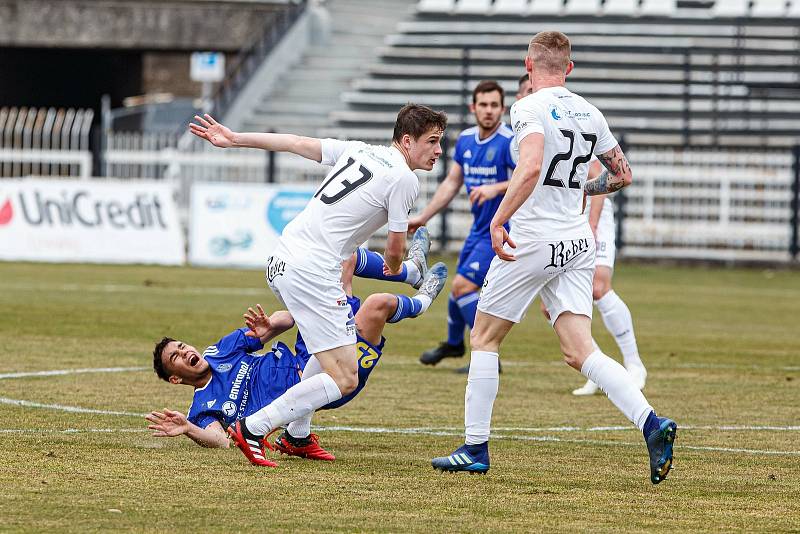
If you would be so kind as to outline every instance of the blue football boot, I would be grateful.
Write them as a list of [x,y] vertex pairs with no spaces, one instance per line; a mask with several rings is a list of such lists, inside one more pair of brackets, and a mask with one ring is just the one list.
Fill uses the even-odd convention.
[[672,467],[673,461],[673,446],[677,431],[677,424],[670,419],[662,417],[658,418],[659,427],[651,432],[646,439],[650,461],[651,482],[656,485],[666,478]]
[[488,447],[488,442],[476,445],[463,445],[448,456],[434,458],[431,463],[433,468],[445,472],[452,472],[463,471],[473,473],[485,474],[489,470],[490,466]]

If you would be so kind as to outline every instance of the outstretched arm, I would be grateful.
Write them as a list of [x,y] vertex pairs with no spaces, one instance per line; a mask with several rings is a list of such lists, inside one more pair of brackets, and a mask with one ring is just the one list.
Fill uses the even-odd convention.
[[144,417],[151,423],[147,428],[154,431],[153,436],[158,437],[173,437],[185,435],[201,446],[209,448],[228,448],[229,444],[227,436],[221,424],[215,421],[204,428],[201,428],[187,420],[185,415],[179,412],[166,409],[162,412],[154,411]]
[[206,113],[203,118],[195,114],[195,122],[189,123],[190,131],[196,136],[209,142],[215,146],[222,148],[257,148],[269,151],[284,152],[290,152],[320,163],[322,159],[322,147],[319,139],[289,134],[267,133],[244,133],[234,132],[218,122]]
[[294,326],[294,322],[293,318],[289,312],[284,310],[274,312],[271,316],[267,317],[260,303],[256,305],[257,311],[252,308],[248,308],[247,312],[243,315],[246,326],[250,329],[245,335],[251,337],[257,337],[263,346],[274,338],[278,336]]
[[596,178],[586,181],[584,188],[587,195],[598,195],[612,193],[632,183],[632,173],[628,160],[618,144],[611,150],[597,156],[599,160],[606,169]]

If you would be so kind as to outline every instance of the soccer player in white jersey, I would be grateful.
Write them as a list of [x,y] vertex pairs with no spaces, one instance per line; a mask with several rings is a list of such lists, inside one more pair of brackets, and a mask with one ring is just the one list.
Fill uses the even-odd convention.
[[[251,463],[257,464],[264,455],[263,437],[278,427],[307,416],[322,406],[334,402],[353,391],[358,384],[355,322],[341,282],[341,264],[355,252],[357,247],[388,222],[388,236],[384,258],[386,274],[399,274],[404,256],[409,213],[419,193],[419,181],[413,170],[431,170],[442,152],[440,141],[446,127],[446,115],[424,106],[408,104],[398,112],[391,146],[375,146],[356,141],[347,142],[331,139],[319,139],[286,134],[233,132],[207,115],[190,124],[191,132],[219,147],[246,147],[293,153],[333,167],[303,211],[286,226],[276,248],[267,260],[267,284],[293,317],[310,353],[315,355],[320,364],[320,372],[298,383],[261,410],[238,421],[227,429],[229,434]],[[431,305],[428,298],[423,307]]]
[[[434,469],[486,473],[490,468],[488,445],[492,409],[499,385],[498,362],[500,345],[514,324],[520,322],[534,298],[541,294],[567,363],[600,386],[619,410],[643,432],[650,458],[650,479],[655,485],[665,478],[672,465],[672,447],[677,429],[675,421],[657,416],[624,367],[592,346],[591,327],[595,242],[583,210],[584,189],[588,195],[611,193],[631,183],[632,175],[628,162],[599,110],[563,86],[572,68],[569,39],[561,32],[541,32],[531,40],[525,62],[534,92],[512,105],[511,119],[515,135],[513,145],[520,155],[506,194],[489,227],[496,256],[486,277],[471,338],[471,362],[465,398],[466,443],[449,455],[432,459]],[[592,154],[596,154],[607,170],[587,183],[587,170]],[[502,225],[511,220],[511,235]]]
[[[613,271],[616,253],[616,229],[614,215],[614,206],[610,196],[604,195],[589,196],[590,201],[587,206],[589,224],[595,236],[596,248],[595,271],[593,281],[593,299],[607,330],[612,334],[622,354],[624,366],[633,377],[639,389],[643,389],[646,383],[647,371],[639,355],[631,313],[628,307],[612,288]],[[599,391],[597,384],[587,379],[585,385],[572,391],[577,396],[593,395]],[[593,159],[590,166],[589,175],[590,179],[600,175],[603,168],[598,159]]]

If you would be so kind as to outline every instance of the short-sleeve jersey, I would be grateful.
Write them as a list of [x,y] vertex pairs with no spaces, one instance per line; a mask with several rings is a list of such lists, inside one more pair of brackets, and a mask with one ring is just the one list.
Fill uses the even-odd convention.
[[[263,348],[259,340],[244,335],[245,329],[239,329],[226,336],[204,351],[204,357],[211,368],[211,378],[205,386],[196,389],[187,419],[203,429],[216,420],[226,426],[265,407],[301,380],[302,372],[311,356],[301,335],[297,334],[294,353],[282,342],[275,343],[270,352],[260,355],[250,353]],[[373,345],[359,335],[356,344],[359,380],[355,391],[319,409],[338,408],[352,400],[364,387],[371,373],[379,362],[385,342],[383,337],[378,345]],[[348,295],[348,303],[356,313],[360,307],[360,299]]]
[[339,280],[341,270],[341,262],[351,256],[359,245],[363,243],[377,230],[388,223],[389,231],[402,232],[407,231],[409,214],[419,194],[419,179],[409,167],[403,155],[394,147],[369,145],[358,141],[347,142],[330,139],[322,139],[322,164],[333,167],[303,211],[285,227],[275,254],[294,267],[313,272],[319,276]]
[[297,357],[284,343],[276,343],[270,352],[260,355],[252,353],[263,348],[259,340],[245,335],[247,329],[243,328],[234,331],[206,349],[203,356],[210,366],[211,378],[205,386],[196,389],[187,419],[203,429],[215,420],[226,426],[257,411],[285,392],[288,388],[300,381],[300,377],[308,357]]
[[[502,122],[496,131],[490,136],[483,140],[479,139],[479,130],[477,126],[462,131],[456,143],[453,158],[462,168],[467,194],[475,187],[506,181],[511,177],[515,165],[511,151],[511,142],[514,135],[512,130]],[[483,236],[490,241],[489,225],[504,196],[500,195],[479,205],[475,202],[471,207],[474,221],[470,231],[470,236]]]
[[511,119],[515,136],[512,145],[518,159],[520,142],[529,135],[537,133],[544,135],[544,150],[540,175],[534,191],[511,218],[512,235],[529,240],[568,239],[593,237],[586,217],[582,216],[583,206],[583,187],[588,175],[589,162],[593,154],[602,154],[614,148],[617,144],[602,113],[594,106],[578,95],[561,86],[540,89],[516,102],[511,109]]

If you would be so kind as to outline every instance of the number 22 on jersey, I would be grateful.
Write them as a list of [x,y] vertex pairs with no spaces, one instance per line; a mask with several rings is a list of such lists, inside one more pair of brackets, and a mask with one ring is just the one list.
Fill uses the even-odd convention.
[[569,149],[565,152],[556,154],[550,162],[543,184],[562,188],[566,187],[562,179],[553,176],[560,161],[573,161],[568,179],[568,187],[572,189],[580,189],[581,185],[579,181],[574,179],[579,165],[590,161],[598,138],[596,134],[580,132],[581,137],[590,143],[589,151],[585,154],[573,157],[575,146],[576,133],[572,130],[560,129],[561,134],[569,141]]

